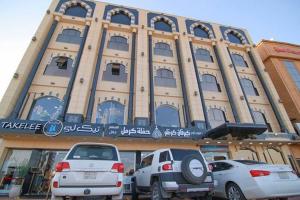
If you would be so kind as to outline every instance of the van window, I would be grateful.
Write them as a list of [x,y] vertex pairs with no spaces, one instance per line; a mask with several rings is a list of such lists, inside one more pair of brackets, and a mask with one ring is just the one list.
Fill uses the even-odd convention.
[[143,159],[141,164],[141,168],[145,168],[146,167],[151,166],[153,158],[153,154],[149,156],[148,156]]
[[169,151],[165,151],[165,152],[160,153],[159,162],[161,163],[162,162],[171,161],[169,153]]
[[118,158],[117,153],[115,148],[110,146],[90,145],[77,145],[79,146],[75,146],[70,153],[67,159],[70,160],[103,160],[114,161],[118,161]]

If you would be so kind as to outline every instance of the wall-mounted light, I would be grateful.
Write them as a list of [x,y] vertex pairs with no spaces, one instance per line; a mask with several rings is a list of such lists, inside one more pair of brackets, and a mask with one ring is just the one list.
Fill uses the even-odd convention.
[[145,90],[144,86],[141,87],[141,92],[144,92]]
[[141,52],[141,56],[144,56],[145,53],[143,52]]
[[33,42],[37,40],[36,36],[32,37],[32,40]]
[[48,16],[50,14],[50,10],[48,8],[47,12]]
[[98,22],[98,18],[96,16],[95,21],[96,22]]
[[83,83],[84,82],[84,78],[80,78],[80,83]]
[[188,58],[188,62],[191,62],[191,58]]
[[146,28],[144,27],[146,26],[142,25],[142,29]]
[[243,100],[244,100],[244,96],[240,96],[240,99]]
[[229,64],[229,68],[230,66],[232,69],[233,65],[234,64]]
[[198,92],[196,91],[194,91],[194,96],[197,96],[198,94]]
[[88,49],[91,50],[92,48],[92,46],[90,45],[88,45]]

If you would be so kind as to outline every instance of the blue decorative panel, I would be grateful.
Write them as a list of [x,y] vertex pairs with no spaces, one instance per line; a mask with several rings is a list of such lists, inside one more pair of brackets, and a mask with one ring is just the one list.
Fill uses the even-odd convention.
[[103,19],[106,19],[108,12],[113,9],[118,8],[122,9],[122,8],[127,10],[132,13],[135,17],[135,23],[137,26],[138,22],[138,14],[139,16],[138,10],[124,7],[111,5],[107,5],[105,8]]
[[[62,5],[63,4],[67,2],[70,2],[70,0],[60,0],[55,10],[55,12],[59,12],[60,9]],[[96,5],[94,2],[82,0],[81,1],[87,4],[93,9],[92,15],[93,17],[93,13]]]
[[186,26],[188,34],[191,34],[190,28],[192,24],[199,22],[200,23],[204,25],[209,28],[212,32],[215,38],[215,34],[213,28],[211,24],[199,21],[191,20],[187,19],[186,22]]
[[245,32],[239,29],[237,29],[230,27],[220,26],[220,28],[222,35],[224,39],[226,38],[225,33],[226,30],[231,29],[238,32],[239,33],[246,39],[246,43],[249,44],[249,42],[248,38],[247,38],[245,33],[243,33]]
[[164,16],[168,18],[174,22],[176,27],[176,31],[179,32],[178,23],[177,18],[172,16],[160,14],[154,13],[148,13],[147,18],[148,23],[148,27],[151,27],[151,19],[157,16]]

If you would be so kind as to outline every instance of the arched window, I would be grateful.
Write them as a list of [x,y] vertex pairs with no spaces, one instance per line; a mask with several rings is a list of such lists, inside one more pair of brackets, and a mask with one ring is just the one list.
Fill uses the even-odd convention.
[[235,34],[232,32],[228,33],[227,35],[230,42],[238,44],[242,44],[242,42],[240,38]]
[[102,81],[103,80],[107,81],[120,82],[127,82],[127,79],[128,73],[126,73],[126,69],[124,65],[117,63],[109,63],[111,64],[107,64],[106,70],[103,73]]
[[108,47],[109,49],[113,49],[123,51],[127,51],[129,50],[129,46],[127,42],[127,38],[120,36],[113,36],[110,39],[109,43],[108,41]]
[[73,65],[73,60],[70,58],[65,57],[61,56],[57,56],[59,57],[55,57],[50,61],[52,62],[48,65],[47,66],[44,72],[44,75],[55,76],[70,77],[72,74],[73,68],[72,63]]
[[213,57],[211,56],[209,51],[205,49],[199,48],[198,48],[195,53],[195,57],[197,61],[198,60],[208,62],[213,62]]
[[241,80],[241,84],[246,94],[246,95],[255,96],[259,96],[258,92],[252,81],[248,79],[244,78],[242,79]]
[[194,35],[198,37],[205,38],[209,38],[209,36],[208,32],[204,30],[204,29],[199,26],[197,27],[195,27],[194,30]]
[[232,56],[233,62],[235,66],[244,67],[248,67],[248,65],[246,61],[244,60],[243,56],[242,56],[238,54],[232,54]]
[[272,132],[272,129],[270,125],[267,121],[265,115],[262,113],[257,111],[253,111],[254,120],[256,124],[263,124],[267,125],[268,129],[268,131]]
[[159,42],[155,44],[154,50],[154,54],[157,55],[171,57],[173,57],[173,51],[171,49],[169,44],[161,42]]
[[46,96],[35,100],[31,109],[30,113],[28,117],[28,120],[45,121],[53,120],[58,119],[58,118],[61,113],[63,105],[63,102],[59,99],[55,97],[47,96]]
[[180,127],[180,122],[179,111],[174,107],[167,105],[160,105],[156,110],[156,124],[163,127]]
[[169,87],[176,88],[176,79],[175,79],[172,71],[167,69],[158,69],[156,73],[155,80],[155,85],[158,86]]
[[129,16],[124,13],[124,11],[121,11],[117,13],[113,15],[112,14],[111,21],[113,23],[128,25],[131,25],[131,20]]
[[221,92],[221,89],[219,84],[218,84],[215,76],[208,74],[203,74],[202,76],[202,80],[201,85],[203,90],[208,91],[212,91]]
[[99,104],[97,108],[96,123],[101,124],[114,124],[123,125],[124,123],[124,116],[125,106],[118,102],[114,101],[106,101],[100,104]]
[[72,16],[85,18],[87,14],[87,10],[78,4],[75,6],[73,6],[66,9],[65,15],[67,15]]
[[81,35],[81,32],[77,30],[73,29],[64,29],[61,34],[59,34],[56,41],[59,42],[69,43],[74,44],[81,44],[82,39],[80,35]]
[[159,19],[161,20],[155,22],[154,25],[155,30],[158,30],[168,32],[172,32],[172,28],[170,24],[168,24],[168,22],[163,18]]
[[208,110],[208,116],[209,122],[212,128],[216,127],[227,122],[225,115],[225,113],[221,110],[216,108],[212,108]]

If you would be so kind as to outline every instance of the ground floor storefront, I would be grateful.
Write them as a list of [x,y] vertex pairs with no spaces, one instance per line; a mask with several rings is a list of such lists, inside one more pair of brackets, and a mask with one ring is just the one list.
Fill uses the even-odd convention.
[[87,142],[108,143],[116,145],[119,149],[122,162],[125,164],[125,175],[129,176],[135,171],[136,167],[143,157],[154,150],[162,148],[179,148],[200,149],[208,161],[228,159],[243,159],[255,160],[275,164],[288,164],[296,171],[300,172],[300,146],[299,142],[293,141],[282,141],[278,140],[274,141],[244,140],[214,140],[210,139],[194,140],[166,139],[154,140],[156,139],[128,138],[82,137],[61,136],[55,137],[48,137],[44,135],[27,136],[23,137],[19,135],[4,136],[0,141],[0,195],[7,195],[11,187],[14,174],[17,168],[21,166],[28,166],[28,171],[23,186],[22,191],[23,195],[46,195],[49,191],[50,182],[54,171],[56,163],[62,160],[68,151],[75,143],[82,142]]

